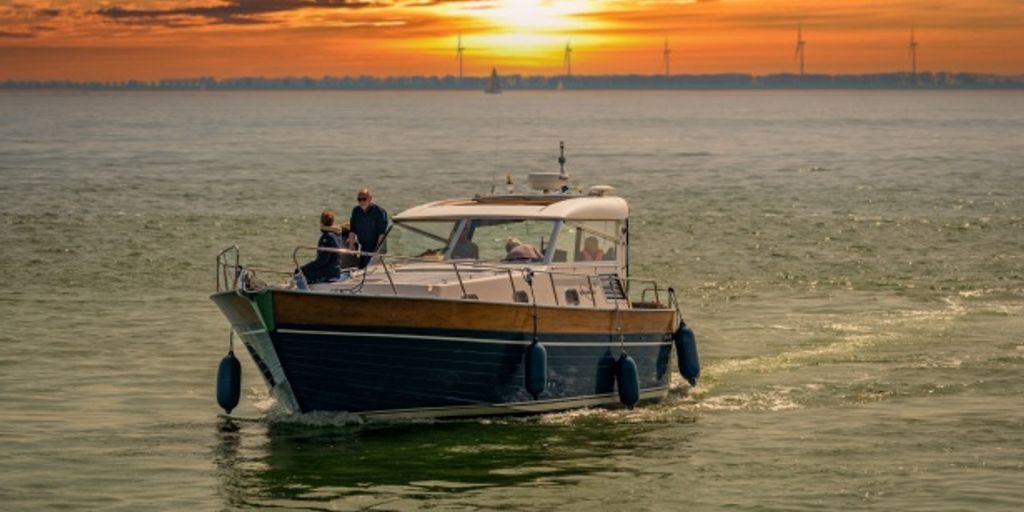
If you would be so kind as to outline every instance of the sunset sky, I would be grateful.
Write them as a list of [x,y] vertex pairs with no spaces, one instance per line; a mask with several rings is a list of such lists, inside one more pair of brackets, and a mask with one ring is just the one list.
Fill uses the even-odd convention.
[[663,73],[662,48],[668,37],[673,74],[733,72],[762,74],[798,71],[794,56],[798,23],[804,28],[807,73],[850,73],[908,71],[911,26],[917,27],[918,70],[1024,74],[1024,0],[705,0],[701,1],[607,0],[0,0],[0,80],[39,79],[111,80],[206,76],[215,77],[309,75],[457,75],[456,44],[461,31],[466,75],[484,75],[495,64],[503,74],[561,74],[565,43],[571,40],[574,74]]

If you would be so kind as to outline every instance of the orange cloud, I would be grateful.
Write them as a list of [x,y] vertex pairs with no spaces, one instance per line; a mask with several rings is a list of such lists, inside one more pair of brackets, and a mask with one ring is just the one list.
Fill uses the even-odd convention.
[[572,41],[574,71],[583,74],[630,73],[654,74],[662,70],[661,50],[666,36],[672,46],[672,70],[677,73],[745,72],[768,73],[795,71],[796,24],[805,30],[807,71],[813,73],[855,73],[905,70],[908,65],[909,30],[916,25],[919,69],[1024,74],[1024,50],[1017,40],[1024,31],[1024,3],[1016,0],[908,0],[901,2],[874,0],[834,0],[827,2],[801,0],[639,1],[617,0],[90,0],[17,0],[0,6],[0,79],[82,79],[93,80],[152,79],[177,76],[454,74],[456,34],[462,33],[467,74],[483,75],[497,64],[503,73],[554,74],[561,72],[564,45]]

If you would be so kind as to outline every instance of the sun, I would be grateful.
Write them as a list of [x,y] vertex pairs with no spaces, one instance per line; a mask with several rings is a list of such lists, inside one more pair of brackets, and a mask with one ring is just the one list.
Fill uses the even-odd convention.
[[451,9],[460,15],[475,18],[491,26],[491,31],[508,33],[512,32],[525,33],[554,32],[577,30],[589,27],[592,23],[588,22],[577,15],[599,9],[601,2],[578,0],[484,0],[486,1],[449,4]]
[[497,25],[507,30],[523,31],[560,30],[579,28],[580,22],[571,17],[588,9],[587,2],[577,1],[566,1],[556,2],[548,0],[501,0],[495,4],[494,8],[481,11],[481,16],[493,22]]
[[599,23],[595,17],[583,16],[601,9],[603,1],[569,0],[483,0],[476,2],[454,2],[447,5],[450,15],[476,20],[477,30],[471,35],[476,44],[493,49],[501,48],[503,52],[522,54],[548,50],[564,45],[567,39],[583,40],[582,34],[599,27]]
[[449,20],[447,32],[416,41],[415,48],[427,48],[438,55],[448,56],[456,45],[466,50],[468,66],[479,66],[480,62],[487,63],[486,72],[495,64],[508,68],[533,71],[563,68],[565,47],[580,48],[598,48],[609,42],[610,23],[598,14],[614,5],[611,0],[464,0],[455,2],[444,2],[436,8],[440,16]]

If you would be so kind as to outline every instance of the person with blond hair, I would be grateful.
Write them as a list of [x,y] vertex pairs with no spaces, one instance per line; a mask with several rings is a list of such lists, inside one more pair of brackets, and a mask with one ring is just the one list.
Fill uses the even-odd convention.
[[599,261],[603,260],[605,256],[605,252],[600,248],[598,240],[595,236],[588,236],[584,241],[584,246],[580,253],[580,260],[587,261]]
[[502,261],[539,261],[543,259],[543,254],[532,245],[522,243],[518,238],[510,238],[505,243],[506,254]]

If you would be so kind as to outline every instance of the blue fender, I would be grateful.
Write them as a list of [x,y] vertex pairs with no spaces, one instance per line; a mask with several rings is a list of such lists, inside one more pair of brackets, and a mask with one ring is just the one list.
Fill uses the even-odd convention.
[[241,367],[240,363],[233,353],[233,351],[230,351],[220,362],[217,375],[217,400],[219,405],[228,414],[238,405],[240,396],[241,372]]
[[685,323],[681,323],[674,336],[675,345],[677,356],[678,367],[681,375],[689,382],[691,386],[695,386],[700,375],[700,365],[695,334]]
[[616,363],[617,371],[616,376],[619,399],[622,404],[631,409],[639,402],[640,394],[640,388],[638,372],[638,368],[635,360],[623,352]]
[[527,349],[525,354],[524,383],[526,389],[535,400],[546,389],[547,379],[547,357],[546,348],[535,338]]

